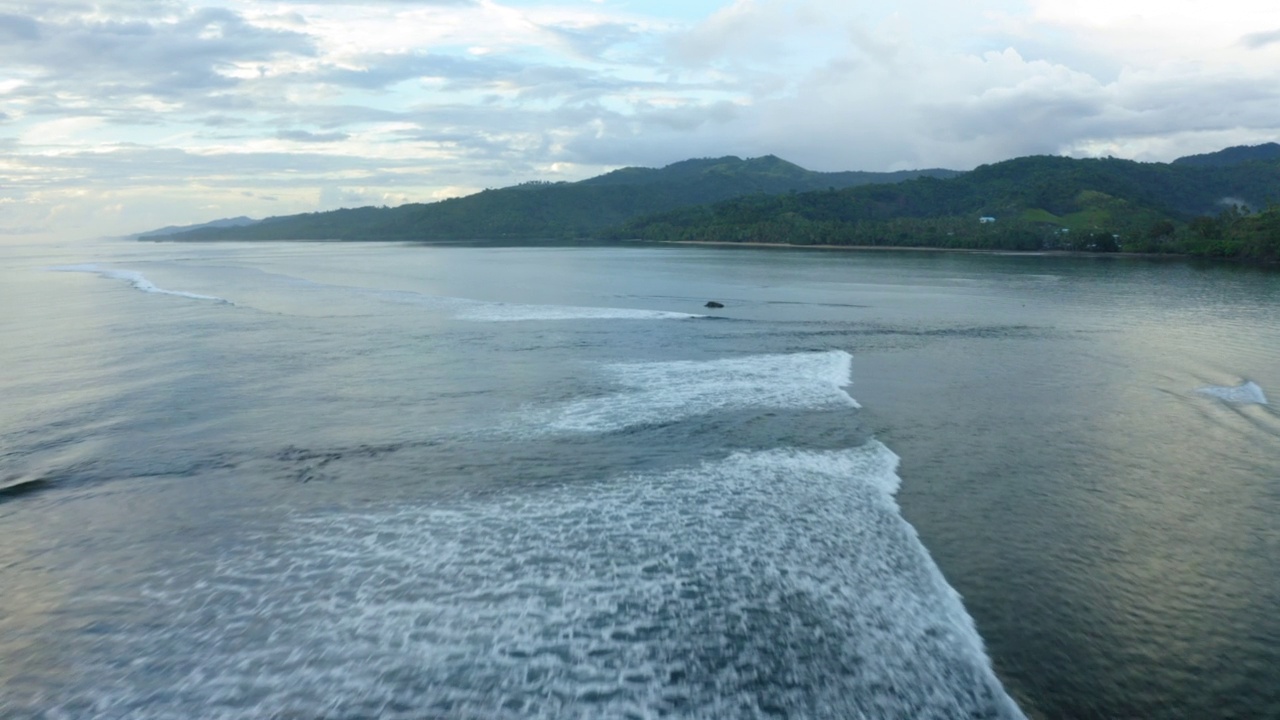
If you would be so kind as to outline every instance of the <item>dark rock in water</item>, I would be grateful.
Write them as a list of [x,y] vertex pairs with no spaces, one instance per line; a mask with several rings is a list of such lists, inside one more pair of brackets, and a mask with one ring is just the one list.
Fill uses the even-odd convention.
[[723,304],[715,301],[708,301],[705,305],[706,308],[723,308],[724,306]]

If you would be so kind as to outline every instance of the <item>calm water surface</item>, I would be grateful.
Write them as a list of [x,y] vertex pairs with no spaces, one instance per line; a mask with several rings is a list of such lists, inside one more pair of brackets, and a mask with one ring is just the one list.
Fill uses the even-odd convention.
[[1280,275],[1256,270],[1114,259],[666,247],[423,247],[379,244],[161,245],[107,242],[0,248],[0,584],[0,716],[20,718],[385,717],[1280,718],[1280,419],[1266,396],[1280,397]]

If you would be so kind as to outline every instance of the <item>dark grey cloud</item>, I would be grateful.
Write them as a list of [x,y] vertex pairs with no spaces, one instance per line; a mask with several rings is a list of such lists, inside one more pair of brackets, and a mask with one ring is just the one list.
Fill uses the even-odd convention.
[[602,59],[616,48],[641,42],[646,39],[646,34],[635,25],[620,23],[602,23],[584,27],[543,26],[544,30],[559,39],[581,57],[592,60]]
[[243,127],[249,125],[249,122],[243,118],[218,114],[213,114],[200,119],[199,123],[207,127],[216,128]]
[[[129,94],[119,99],[101,93],[92,97],[99,102],[89,106],[66,107],[59,98],[44,91],[44,85],[33,83],[9,93],[7,97],[12,100],[22,100],[23,119],[36,122],[70,116],[99,118],[110,125],[125,128],[132,126],[155,127],[171,123],[175,119],[171,114],[154,110],[132,102],[136,94]],[[212,93],[207,95],[182,100],[183,108],[193,114],[192,121],[210,127],[245,127],[255,124],[250,120],[234,115],[236,111],[261,109],[262,103],[251,98],[227,93]],[[284,106],[284,100],[278,100],[277,104]]]
[[318,143],[325,143],[340,142],[348,139],[350,135],[346,133],[339,132],[321,133],[314,133],[302,130],[282,130],[276,132],[275,137],[279,139],[301,142]]
[[654,83],[622,80],[585,69],[560,66],[533,66],[525,68],[506,81],[519,87],[519,98],[542,100],[558,99],[565,104],[577,104],[594,101],[606,95],[623,95],[631,92],[656,89],[671,90],[671,86]]
[[[153,148],[123,143],[109,152],[78,152],[39,158],[9,158],[18,164],[20,173],[24,166],[40,179],[23,184],[29,190],[81,189],[114,190],[123,187],[167,186],[197,178],[208,187],[274,187],[295,189],[308,178],[329,176],[336,172],[348,172],[360,175],[359,184],[394,186],[405,182],[404,170],[422,167],[421,159],[394,160],[339,156],[318,152],[249,152],[221,155],[188,152],[180,149]],[[228,173],[228,166],[234,166],[235,173]]]
[[497,136],[507,133],[535,133],[561,128],[585,125],[600,117],[611,117],[616,114],[596,106],[560,106],[544,109],[536,109],[504,105],[483,106],[460,103],[423,106],[400,116],[401,120],[419,125],[423,130],[406,131],[408,138],[421,141],[453,137],[475,137],[483,135]]
[[30,17],[12,14],[0,14],[0,42],[31,42],[40,39],[40,24]]
[[236,12],[218,8],[203,8],[183,14],[175,20],[151,21],[133,18],[99,21],[73,17],[52,20],[9,15],[0,27],[9,34],[9,42],[0,42],[0,64],[40,72],[43,90],[66,91],[103,98],[119,98],[141,93],[170,98],[233,88],[242,82],[218,72],[236,63],[262,62],[284,55],[314,56],[312,40],[303,34],[255,26]]
[[417,126],[400,131],[402,141],[436,143],[448,149],[458,172],[515,181],[545,176],[545,166],[555,162],[600,166],[664,164],[688,157],[709,154],[740,154],[740,127],[732,133],[722,133],[730,124],[743,121],[743,107],[722,101],[667,108],[641,106],[632,111],[608,108],[599,103],[523,106],[506,104],[483,106],[459,103],[425,106],[402,115],[399,120]]
[[362,56],[354,59],[354,63],[365,67],[361,70],[335,67],[325,68],[312,77],[318,81],[331,84],[369,90],[384,89],[389,86],[406,80],[422,78],[439,78],[464,85],[491,82],[498,78],[509,76],[519,71],[523,66],[514,62],[490,59],[471,59],[439,54],[380,54]]
[[[69,111],[58,95],[65,91],[97,102],[75,108],[75,115],[100,117],[112,125],[140,127],[174,121],[174,110],[151,111],[133,99],[149,94],[179,103],[178,114],[219,134],[201,138],[225,141],[271,136],[316,147],[348,139],[351,126],[374,123],[411,123],[415,126],[379,138],[379,142],[432,143],[457,160],[448,170],[458,185],[475,176],[527,179],[551,162],[610,155],[599,142],[583,153],[566,144],[566,138],[596,134],[601,118],[612,128],[606,139],[623,147],[650,130],[664,134],[705,124],[697,110],[650,110],[628,120],[619,109],[604,111],[605,98],[699,89],[625,79],[594,67],[523,62],[509,57],[448,55],[437,53],[386,53],[346,59],[362,71],[331,65],[312,71],[238,79],[217,72],[229,65],[272,61],[283,55],[316,56],[317,49],[306,35],[256,26],[236,12],[218,9],[178,10],[161,0],[138,0],[170,11],[165,20],[123,19],[90,22],[81,17],[44,15],[13,22],[15,35],[41,37],[22,48],[0,48],[0,63],[15,62],[46,75],[26,88],[24,115],[62,117]],[[127,178],[133,186],[175,178],[225,174],[225,163],[233,162],[238,172],[252,172],[252,160],[242,155],[212,161],[182,154],[163,157],[134,150],[64,158],[53,163],[71,163],[67,174],[88,178],[89,184]],[[455,105],[439,104],[404,112],[352,104],[296,103],[285,90],[313,82],[378,93],[414,78],[427,80],[446,93],[490,96],[479,104],[459,96]],[[404,168],[413,167],[425,175],[443,175],[444,167],[422,168],[421,159],[400,165],[306,152],[255,156],[265,178],[286,167],[301,177],[351,170],[366,178],[378,167],[394,169],[385,178],[389,186],[405,182]],[[633,53],[643,39],[631,25],[616,23],[580,28],[545,28],[579,55],[599,57],[625,45]],[[310,157],[318,158],[316,170],[305,169]],[[635,153],[618,151],[638,162]],[[68,9],[74,2],[54,3]]]
[[1171,78],[1158,82],[1152,82],[1131,90],[1124,98],[1125,107],[1145,116],[1158,114],[1169,124],[1166,130],[1193,126],[1195,122],[1209,119],[1215,124],[1224,124],[1229,127],[1237,121],[1247,121],[1254,112],[1261,110],[1274,121],[1276,107],[1280,107],[1280,86],[1272,83],[1260,83],[1251,78]]
[[1241,44],[1254,49],[1259,49],[1274,44],[1280,43],[1280,29],[1270,31],[1255,33],[1247,35],[1241,38]]
[[564,65],[527,64],[500,58],[468,58],[438,54],[383,54],[361,56],[354,63],[365,67],[360,70],[335,67],[325,68],[310,76],[295,76],[298,80],[311,79],[324,83],[366,90],[382,90],[397,83],[412,79],[437,80],[441,82],[441,89],[452,92],[482,92],[515,91],[519,98],[527,100],[543,100],[556,99],[569,104],[592,101],[602,95],[669,86],[656,83],[619,80],[591,69]]
[[92,13],[113,17],[130,17],[151,18],[183,12],[190,3],[183,0],[9,0],[7,4],[15,13],[48,19],[71,16],[81,16]]
[[[189,101],[194,101],[202,110],[225,113],[246,112],[264,108],[264,101],[260,98],[247,94],[238,94],[231,92],[208,94],[195,98],[185,98]],[[284,99],[277,98],[273,104],[279,106],[286,106]]]
[[587,165],[609,166],[628,165],[658,166],[690,157],[737,154],[764,154],[768,152],[745,153],[741,126],[743,109],[732,103],[720,101],[669,108],[644,108],[630,114],[601,113],[589,123],[584,123],[573,137],[563,144],[563,156],[556,159]]
[[[1102,115],[1106,109],[1106,100],[1099,95],[1067,94],[1056,96],[1038,96],[1027,94],[1010,96],[973,105],[963,101],[939,106],[929,112],[938,122],[932,123],[934,135],[951,141],[968,142],[995,134],[999,134],[1010,140],[1024,145],[1022,150],[1040,146],[1039,138],[1066,137],[1060,132],[1068,125],[1077,125],[1086,119]],[[1022,132],[1034,138],[1027,144],[1017,138]]]
[[278,113],[278,124],[313,126],[328,130],[333,130],[357,124],[398,122],[405,120],[405,113],[359,105],[301,105],[303,106],[282,107]]
[[[479,4],[478,0],[381,0],[381,4],[401,6],[448,7],[457,7],[474,6]],[[338,5],[365,6],[369,3],[355,0],[307,0],[307,4],[320,5]]]

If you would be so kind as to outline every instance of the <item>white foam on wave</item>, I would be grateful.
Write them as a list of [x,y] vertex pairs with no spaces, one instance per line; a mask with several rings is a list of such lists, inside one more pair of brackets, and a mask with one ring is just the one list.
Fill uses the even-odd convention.
[[231,301],[220,297],[166,289],[158,287],[137,271],[112,269],[90,264],[80,265],[61,266],[48,268],[52,272],[75,272],[95,274],[107,278],[127,281],[135,288],[145,293],[161,294],[234,305]]
[[549,320],[576,320],[599,319],[644,320],[691,319],[707,316],[676,312],[621,308],[512,304],[500,303],[477,303],[457,314],[460,319],[483,322],[511,322]]
[[707,361],[680,361],[649,363],[623,363],[604,366],[604,372],[621,387],[621,393],[578,401],[553,411],[548,419],[533,425],[557,431],[606,432],[639,425],[662,423],[725,409],[755,407],[778,409],[810,409],[836,405],[859,407],[843,388],[850,383],[852,356],[843,350],[814,353],[763,355]]
[[100,659],[77,668],[87,696],[74,699],[99,717],[163,718],[200,717],[568,718],[911,717],[1023,717],[996,680],[971,618],[895,505],[897,456],[873,441],[857,449],[829,452],[771,451],[742,453],[687,469],[428,507],[296,517],[280,534],[245,534],[242,546],[211,561],[193,562],[152,583],[146,624],[110,624]]
[[1247,381],[1237,386],[1210,386],[1199,388],[1198,392],[1232,403],[1241,404],[1252,404],[1267,405],[1268,401],[1264,392],[1260,386],[1251,381]]
[[399,303],[419,305],[437,309],[451,310],[458,319],[479,322],[510,322],[608,319],[631,320],[662,320],[702,318],[707,316],[675,312],[625,308],[524,304],[489,302],[456,297],[428,295],[409,291],[373,291],[375,297]]

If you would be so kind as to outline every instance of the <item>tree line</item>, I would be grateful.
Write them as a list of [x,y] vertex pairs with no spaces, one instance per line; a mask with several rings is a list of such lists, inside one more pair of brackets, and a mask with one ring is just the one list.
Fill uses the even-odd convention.
[[688,160],[659,169],[627,168],[576,183],[534,182],[434,203],[385,208],[367,207],[271,218],[243,227],[206,227],[163,237],[170,240],[434,240],[625,239],[1021,250],[1169,253],[1270,262],[1280,258],[1276,201],[1280,200],[1280,146],[1236,148],[1168,163],[1034,156],[981,166],[968,172],[928,170],[899,173],[815,173],[772,156],[745,160],[733,157]]

